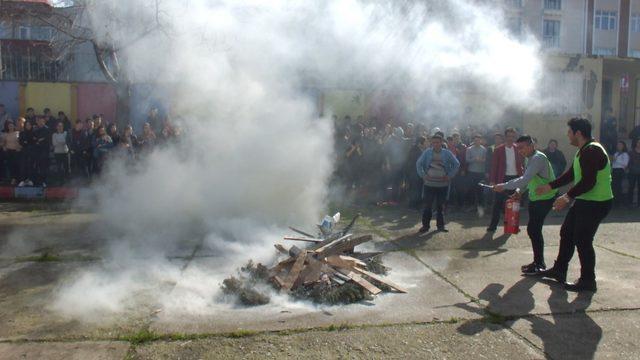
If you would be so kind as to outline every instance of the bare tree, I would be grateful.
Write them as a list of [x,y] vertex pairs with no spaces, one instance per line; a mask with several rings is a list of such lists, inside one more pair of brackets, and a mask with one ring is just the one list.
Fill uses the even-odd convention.
[[[100,6],[100,0],[77,0],[73,1],[64,1],[64,7],[24,7],[24,15],[30,17],[50,26],[57,31],[51,43],[58,58],[62,60],[71,60],[77,49],[85,44],[89,44],[93,50],[97,64],[104,78],[115,87],[117,96],[117,121],[124,122],[129,116],[129,103],[132,79],[121,59],[122,55],[127,48],[134,46],[140,41],[158,31],[164,32],[161,26],[160,17],[160,0],[150,0],[142,5],[150,6],[152,16],[139,17],[135,14],[129,14],[121,12],[109,11],[108,7]],[[134,31],[126,34],[126,40],[119,34],[114,33],[120,31]],[[99,34],[95,29],[101,29]],[[99,17],[99,24],[95,21]]]

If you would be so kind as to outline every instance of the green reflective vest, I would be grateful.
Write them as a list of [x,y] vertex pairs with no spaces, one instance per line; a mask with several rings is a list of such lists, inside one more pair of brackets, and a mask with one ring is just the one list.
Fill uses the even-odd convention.
[[[555,179],[555,175],[552,166],[550,162],[545,154],[541,152],[536,150],[534,154],[535,155],[537,154],[543,156],[547,164],[549,177],[550,178],[546,179],[537,174],[534,176],[527,186],[529,193],[529,197],[530,201],[534,201],[547,200],[551,199],[556,196],[558,190],[554,189],[547,193],[541,195],[537,195],[535,191],[537,187],[548,184]],[[528,158],[525,162],[528,163]]]
[[[592,189],[585,193],[576,197],[578,199],[592,201],[607,201],[613,199],[613,194],[611,184],[612,182],[610,161],[606,151],[600,143],[594,141],[584,146],[594,146],[600,149],[607,158],[607,163],[605,167],[597,172],[596,183]],[[579,156],[580,151],[579,149],[573,159],[574,184],[577,184],[582,178],[582,170],[580,165]]]

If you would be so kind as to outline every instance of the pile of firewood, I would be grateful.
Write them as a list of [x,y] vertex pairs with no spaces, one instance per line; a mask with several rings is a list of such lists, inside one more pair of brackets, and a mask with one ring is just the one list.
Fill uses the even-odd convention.
[[[241,278],[253,286],[243,286],[241,281],[234,277],[225,280],[222,287],[225,293],[235,293],[244,305],[255,305],[265,303],[264,296],[252,289],[256,278],[265,280],[277,289],[298,298],[323,303],[349,303],[367,299],[384,291],[406,293],[405,289],[382,276],[389,270],[379,260],[380,252],[356,252],[355,247],[373,239],[371,235],[355,236],[349,232],[356,219],[357,215],[344,230],[333,232],[321,227],[317,237],[294,228],[289,228],[303,236],[288,236],[283,239],[290,241],[300,241],[309,244],[304,249],[294,245],[288,249],[279,243],[275,245],[276,249],[288,257],[269,269],[258,263],[255,267],[251,262],[240,270],[249,275]],[[263,300],[253,303],[243,299],[254,298]]]

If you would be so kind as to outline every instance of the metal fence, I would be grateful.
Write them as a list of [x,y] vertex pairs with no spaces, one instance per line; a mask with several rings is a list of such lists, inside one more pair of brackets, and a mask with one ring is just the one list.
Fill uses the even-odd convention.
[[33,54],[29,52],[25,53],[15,53],[3,46],[0,46],[0,80],[28,81],[62,81],[61,77],[64,67],[62,62],[57,60],[53,60],[44,54],[40,53]]

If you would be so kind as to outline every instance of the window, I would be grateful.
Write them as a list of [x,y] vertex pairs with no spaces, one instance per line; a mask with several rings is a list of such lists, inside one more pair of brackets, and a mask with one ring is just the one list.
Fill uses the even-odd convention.
[[0,21],[0,39],[11,39],[13,35],[12,33],[12,29],[11,24],[9,21]]
[[34,26],[31,30],[31,40],[51,41],[52,39],[52,28],[43,26]]
[[615,53],[615,49],[611,48],[595,48],[594,53],[594,55],[609,56],[613,56]]
[[561,10],[561,0],[545,0],[544,3],[544,9],[549,10]]
[[545,47],[550,48],[558,48],[560,45],[560,21],[554,20],[544,20],[543,29],[543,39]]
[[640,32],[640,14],[636,13],[637,14],[632,14],[631,18],[630,31],[633,32]]
[[513,17],[515,18],[509,18],[507,21],[507,27],[513,36],[520,36],[521,34],[521,27],[522,21],[521,23],[521,18],[517,17]]
[[630,50],[629,55],[630,57],[639,58],[640,58],[640,50],[632,50],[634,49]]
[[511,7],[521,8],[522,6],[522,0],[506,0],[507,5]]
[[609,11],[597,10],[595,16],[595,28],[602,30],[616,30],[617,12],[615,11]]
[[18,37],[20,39],[27,40],[31,38],[31,29],[28,27],[24,26],[20,26],[19,28]]

